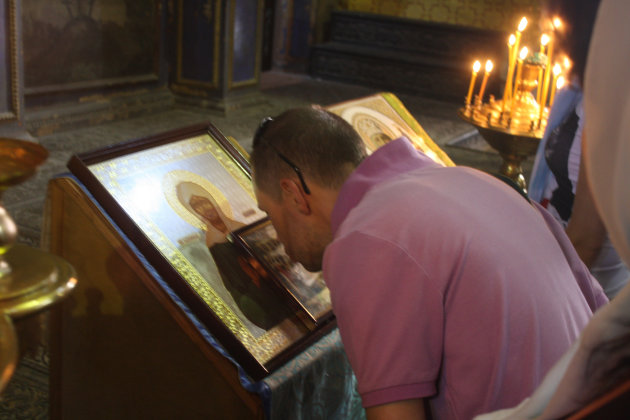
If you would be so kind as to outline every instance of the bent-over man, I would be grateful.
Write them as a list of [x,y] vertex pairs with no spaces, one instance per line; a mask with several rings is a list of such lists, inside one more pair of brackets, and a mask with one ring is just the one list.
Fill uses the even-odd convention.
[[441,166],[413,148],[406,138],[395,139],[367,157],[364,144],[352,127],[341,118],[321,108],[291,109],[274,119],[266,118],[255,135],[252,157],[255,190],[260,209],[267,212],[288,255],[312,271],[323,269],[346,352],[358,381],[358,389],[369,418],[425,418],[427,408],[435,419],[468,419],[479,413],[515,405],[532,392],[550,367],[569,348],[596,308],[606,302],[606,297],[577,256],[563,232],[543,209],[534,206],[501,180],[470,168]]

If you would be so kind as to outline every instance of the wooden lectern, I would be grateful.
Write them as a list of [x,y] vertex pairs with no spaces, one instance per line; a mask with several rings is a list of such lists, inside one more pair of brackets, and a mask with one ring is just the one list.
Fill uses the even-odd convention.
[[73,264],[81,280],[72,295],[55,308],[51,315],[51,334],[50,419],[171,419],[176,418],[197,419],[277,419],[294,418],[304,412],[320,413],[324,418],[363,418],[364,414],[356,388],[356,381],[348,363],[336,329],[323,336],[262,381],[253,382],[204,326],[151,267],[129,239],[108,216],[79,181],[70,175],[50,180],[44,219],[44,244],[50,252],[63,257]]
[[81,280],[73,295],[53,311],[51,323],[51,418],[104,419],[120,418],[122,412],[126,418],[172,419],[177,418],[264,418],[263,404],[260,395],[245,390],[241,384],[237,367],[210,345],[191,319],[163,288],[157,284],[153,275],[123,236],[72,178],[57,178],[50,181],[45,219],[46,244],[51,252],[67,259],[76,269]]

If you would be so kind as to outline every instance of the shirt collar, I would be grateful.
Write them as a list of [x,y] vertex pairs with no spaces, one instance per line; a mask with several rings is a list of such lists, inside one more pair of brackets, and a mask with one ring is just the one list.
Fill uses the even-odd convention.
[[360,202],[363,197],[374,185],[403,173],[423,167],[434,166],[441,166],[426,155],[416,150],[406,137],[400,137],[379,148],[363,161],[348,178],[342,186],[331,215],[331,228],[333,236],[351,209]]

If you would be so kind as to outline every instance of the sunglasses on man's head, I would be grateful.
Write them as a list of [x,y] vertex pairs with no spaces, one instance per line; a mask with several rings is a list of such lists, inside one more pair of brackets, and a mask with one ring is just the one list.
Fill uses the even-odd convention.
[[[297,165],[296,165],[284,155],[272,144],[268,141],[265,141],[266,144],[273,149],[276,154],[294,170],[298,177],[305,194],[310,195],[310,190],[306,184],[301,171]],[[270,124],[275,120],[271,117],[265,117],[261,122],[254,135],[253,140],[253,147],[256,148],[264,139],[264,135]]]

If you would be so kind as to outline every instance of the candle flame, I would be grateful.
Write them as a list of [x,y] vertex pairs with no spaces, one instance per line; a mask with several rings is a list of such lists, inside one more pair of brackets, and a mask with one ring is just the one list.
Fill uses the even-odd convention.
[[553,20],[553,25],[555,29],[557,29],[561,28],[563,24],[561,19],[559,17],[555,17]]
[[561,72],[562,69],[561,68],[560,64],[556,63],[553,68],[553,72],[554,76],[558,76]]
[[473,69],[474,73],[476,73],[480,70],[481,66],[480,60],[479,62],[478,60],[474,62]]
[[550,38],[547,34],[543,33],[541,37],[541,43],[544,47],[545,46],[549,43]]
[[570,69],[572,67],[572,63],[569,57],[565,56],[563,60],[563,65],[565,69]]
[[491,60],[487,60],[485,67],[485,71],[488,73],[490,73],[491,72],[493,68],[493,64]]
[[519,58],[522,60],[524,60],[527,56],[528,52],[528,48],[527,47],[523,47],[520,52],[519,54]]
[[556,87],[558,90],[562,88],[564,86],[565,82],[565,78],[563,76],[559,76],[556,83]]
[[518,26],[518,31],[521,32],[526,28],[528,22],[527,21],[526,17],[523,17],[520,22]]
[[508,45],[511,47],[512,46],[516,43],[516,38],[514,34],[510,34],[508,41]]

